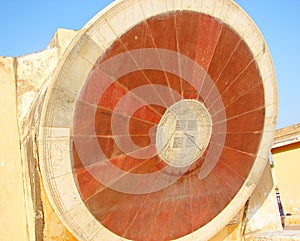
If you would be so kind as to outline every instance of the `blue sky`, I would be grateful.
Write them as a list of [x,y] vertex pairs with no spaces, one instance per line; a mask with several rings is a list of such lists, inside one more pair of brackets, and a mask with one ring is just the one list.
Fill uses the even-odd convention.
[[[237,3],[245,9],[259,27],[265,38],[273,59],[277,77],[279,104],[279,110],[277,128],[279,128],[298,123],[300,123],[300,81],[300,26],[300,0],[236,0]],[[0,56],[18,56],[42,50],[47,46],[57,28],[79,29],[97,13],[112,1],[112,0],[46,0],[41,1],[35,0],[11,0],[9,1],[2,1],[0,11]]]

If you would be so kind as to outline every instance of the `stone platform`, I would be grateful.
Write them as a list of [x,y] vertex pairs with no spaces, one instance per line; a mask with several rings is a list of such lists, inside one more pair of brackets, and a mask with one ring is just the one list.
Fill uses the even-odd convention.
[[279,231],[264,231],[252,233],[245,236],[244,240],[247,241],[296,241],[300,240],[300,229],[298,226],[297,230],[291,229]]

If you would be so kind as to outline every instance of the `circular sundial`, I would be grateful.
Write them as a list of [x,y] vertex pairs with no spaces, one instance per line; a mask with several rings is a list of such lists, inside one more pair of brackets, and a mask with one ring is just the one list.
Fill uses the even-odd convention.
[[181,100],[170,107],[164,114],[161,119],[157,129],[156,142],[157,149],[160,156],[168,165],[176,167],[182,167],[191,165],[201,156],[206,149],[211,136],[212,124],[210,115],[203,104],[194,100]]
[[277,101],[275,76],[271,59],[263,37],[251,19],[234,1],[222,0],[193,1],[153,0],[118,0],[95,16],[77,35],[64,54],[47,89],[39,131],[39,156],[44,185],[52,205],[62,222],[78,240],[208,240],[228,224],[244,205],[256,186],[267,162],[276,123],[276,109]]

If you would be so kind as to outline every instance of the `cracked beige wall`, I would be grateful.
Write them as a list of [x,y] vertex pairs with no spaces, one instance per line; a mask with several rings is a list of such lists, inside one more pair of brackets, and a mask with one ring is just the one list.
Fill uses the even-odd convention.
[[70,240],[76,240],[67,230],[60,221],[49,203],[47,196],[44,191],[42,180],[40,175],[36,142],[37,135],[36,130],[38,127],[40,115],[41,107],[43,103],[43,96],[53,72],[58,63],[61,56],[76,34],[76,31],[62,29],[58,29],[48,47],[43,51],[15,58],[5,57],[0,57],[0,121],[1,125],[0,152],[0,179],[1,183],[0,188],[0,241],[9,241]]
[[47,48],[43,51],[24,56],[18,57],[16,61],[17,69],[16,73],[17,83],[17,102],[18,116],[20,135],[20,141],[22,152],[22,159],[24,163],[25,189],[24,188],[27,204],[27,210],[32,215],[28,215],[27,222],[30,227],[30,240],[34,240],[38,241],[42,240],[46,241],[59,240],[75,240],[60,221],[51,206],[44,190],[42,178],[39,170],[38,149],[37,145],[38,133],[38,129],[45,93],[54,71],[63,53],[76,34],[76,31],[62,29],[58,29]]
[[16,85],[15,58],[10,58],[0,57],[0,121],[1,125],[0,152],[0,212],[0,240],[5,241],[9,241],[14,240],[19,241],[27,241],[28,239],[25,203],[23,180],[23,174],[19,138],[16,103]]

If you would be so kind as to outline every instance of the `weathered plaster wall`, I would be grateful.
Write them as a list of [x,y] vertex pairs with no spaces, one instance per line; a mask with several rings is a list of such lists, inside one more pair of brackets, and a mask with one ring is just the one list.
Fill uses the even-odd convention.
[[66,228],[62,223],[52,207],[50,203],[43,187],[41,189],[41,197],[43,205],[43,211],[45,219],[45,221],[43,229],[43,241],[56,241],[60,240],[69,241],[77,241],[77,240]]
[[243,237],[243,229],[244,225],[243,220],[245,214],[243,213],[245,212],[244,207],[229,224],[223,229],[219,232],[212,238],[208,241],[221,241],[219,240],[226,241],[241,241]]
[[17,101],[18,119],[20,138],[20,143],[22,152],[24,184],[24,192],[28,209],[28,223],[31,228],[29,230],[30,240],[42,240],[42,233],[44,220],[43,209],[40,193],[40,178],[38,164],[36,138],[36,134],[35,130],[38,125],[42,98],[33,106],[33,102],[37,99],[38,93],[41,89],[43,85],[47,85],[45,81],[54,69],[58,61],[57,48],[52,48],[44,51],[16,58],[16,83],[17,91],[16,95]]
[[58,240],[58,237],[62,237],[62,240],[73,240],[73,237],[62,224],[49,203],[47,196],[44,190],[41,175],[39,169],[38,148],[37,144],[38,134],[38,129],[44,97],[54,70],[58,63],[61,56],[77,32],[75,31],[59,29],[55,34],[52,40],[46,50],[36,53],[30,55],[22,56],[16,59],[17,65],[16,77],[17,81],[17,102],[20,137],[22,155],[22,159],[24,163],[24,173],[25,193],[28,209],[31,215],[28,215],[28,224],[33,228],[29,229],[31,240]]
[[280,216],[278,206],[276,199],[275,186],[273,182],[272,176],[271,169],[269,164],[267,164],[263,174],[254,192],[251,196],[248,202],[246,209],[247,209],[246,216],[244,221],[246,226],[244,232],[245,234],[254,232],[262,230],[282,230],[282,228]]
[[[61,56],[75,35],[76,31],[64,29],[58,29],[54,35],[47,48],[43,51],[23,56],[16,58],[17,97],[18,111],[18,116],[20,128],[21,132],[23,129],[23,123],[29,112],[32,104],[38,93],[43,85],[47,85],[46,81],[51,78],[51,76]],[[26,132],[26,126],[24,131]]]
[[1,214],[0,219],[0,240],[14,240],[18,241],[35,240],[57,240],[57,235],[66,232],[62,237],[71,237],[63,240],[72,240],[72,236],[58,220],[57,216],[51,208],[46,195],[43,190],[42,182],[39,171],[38,154],[38,148],[36,145],[37,131],[43,99],[43,95],[53,72],[58,63],[60,57],[76,34],[76,31],[59,29],[54,36],[53,39],[46,50],[36,53],[15,58],[0,57],[0,121],[1,125],[0,154],[0,180],[2,184],[0,187],[0,210]]
[[1,125],[0,152],[0,214],[0,240],[5,241],[17,240],[27,241],[28,239],[26,215],[26,206],[24,194],[23,177],[23,168],[21,158],[18,127],[16,103],[16,78],[15,59],[11,58],[0,57],[0,121]]

